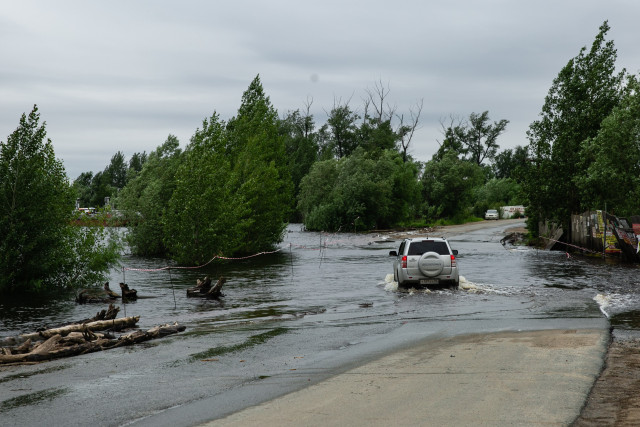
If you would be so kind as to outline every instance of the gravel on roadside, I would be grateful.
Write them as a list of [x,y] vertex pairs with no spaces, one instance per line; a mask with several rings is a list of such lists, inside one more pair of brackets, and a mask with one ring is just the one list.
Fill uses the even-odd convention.
[[608,349],[603,370],[596,381],[591,391],[580,415],[573,424],[574,427],[600,426],[640,426],[640,339],[620,337],[614,333]]

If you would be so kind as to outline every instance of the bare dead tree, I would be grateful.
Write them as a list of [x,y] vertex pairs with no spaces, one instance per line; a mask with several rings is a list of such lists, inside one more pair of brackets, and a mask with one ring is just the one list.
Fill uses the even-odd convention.
[[390,90],[389,83],[385,86],[381,80],[374,83],[374,89],[366,89],[367,97],[366,103],[372,105],[374,110],[375,116],[374,118],[378,119],[380,123],[386,120],[390,120],[394,117],[397,106],[392,106],[386,101],[389,95]]
[[313,97],[308,96],[304,104],[304,118],[303,116],[304,122],[304,138],[308,138],[313,131],[313,117],[310,111],[313,103]]
[[363,99],[363,107],[362,122],[363,124],[367,121],[369,112],[369,108],[371,104],[371,100],[367,98],[368,99]]
[[[451,130],[465,126],[466,124],[465,120],[454,114],[449,114],[449,116],[445,118],[440,117],[439,121],[441,128],[441,133],[445,140],[450,130]],[[441,147],[444,141],[440,141],[436,139],[436,141]]]
[[406,162],[407,158],[407,152],[415,132],[419,127],[419,120],[423,107],[424,99],[420,99],[420,101],[416,102],[415,106],[409,108],[409,114],[410,116],[409,121],[405,126],[404,121],[404,114],[398,115],[399,123],[397,133],[399,137],[403,158],[403,162]]

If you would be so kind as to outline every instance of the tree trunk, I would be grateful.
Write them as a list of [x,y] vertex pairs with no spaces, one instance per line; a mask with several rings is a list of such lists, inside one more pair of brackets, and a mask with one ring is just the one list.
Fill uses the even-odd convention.
[[211,280],[208,276],[203,280],[198,279],[195,287],[187,289],[187,297],[203,297],[209,299],[217,299],[222,296],[224,296],[221,291],[222,287],[227,280],[222,276],[212,288],[211,284]]
[[221,296],[224,296],[221,291],[222,287],[226,281],[225,277],[220,277],[220,278],[217,282],[206,294],[206,298],[209,299],[217,299]]

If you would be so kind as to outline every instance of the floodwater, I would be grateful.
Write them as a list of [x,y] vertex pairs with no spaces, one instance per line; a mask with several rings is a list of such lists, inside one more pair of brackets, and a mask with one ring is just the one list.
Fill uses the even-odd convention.
[[[241,408],[315,382],[367,360],[427,337],[511,329],[528,329],[576,326],[606,321],[632,335],[640,331],[640,292],[637,267],[500,244],[505,224],[449,237],[452,248],[459,250],[458,263],[462,275],[460,289],[421,289],[399,290],[392,280],[390,250],[396,250],[400,242],[385,234],[313,233],[291,224],[278,251],[246,259],[212,263],[201,269],[158,270],[168,265],[165,260],[125,256],[122,267],[111,273],[111,288],[119,292],[118,282],[126,281],[142,298],[121,306],[121,315],[140,316],[140,328],[176,322],[186,326],[186,332],[134,347],[116,349],[38,365],[0,368],[0,419],[23,425],[126,425],[189,425],[227,414]],[[92,316],[107,305],[78,305],[70,300],[17,306],[8,301],[0,301],[0,336],[7,336]],[[227,278],[221,301],[186,298],[186,289],[205,276]]]

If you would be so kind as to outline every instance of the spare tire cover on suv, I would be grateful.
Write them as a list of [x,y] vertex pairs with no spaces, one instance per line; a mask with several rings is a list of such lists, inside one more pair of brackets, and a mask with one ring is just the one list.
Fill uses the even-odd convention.
[[431,277],[438,276],[442,271],[444,267],[444,263],[439,254],[435,252],[425,252],[421,257],[418,262],[418,267],[421,272],[426,276]]

